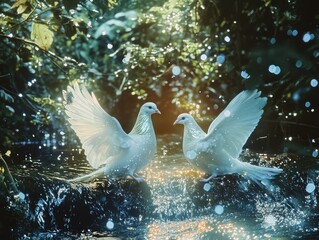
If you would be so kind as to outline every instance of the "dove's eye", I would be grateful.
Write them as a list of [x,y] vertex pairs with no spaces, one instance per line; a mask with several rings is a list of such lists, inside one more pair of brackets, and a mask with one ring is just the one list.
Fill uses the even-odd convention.
[[152,109],[152,107],[150,106],[147,108]]
[[180,118],[183,120],[185,120],[185,117]]

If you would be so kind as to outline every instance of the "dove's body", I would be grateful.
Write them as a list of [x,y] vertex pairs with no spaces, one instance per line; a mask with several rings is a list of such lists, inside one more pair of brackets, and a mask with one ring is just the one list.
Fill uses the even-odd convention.
[[81,141],[83,147],[88,160],[91,166],[98,169],[89,174],[70,180],[74,182],[81,181],[87,181],[104,175],[109,176],[134,176],[137,172],[144,168],[152,158],[156,151],[156,139],[151,117],[152,113],[160,113],[154,103],[145,103],[140,110],[135,124],[131,132],[127,134],[124,132],[118,121],[103,110],[97,101],[94,95],[90,95],[84,87],[81,90],[76,83],[73,88],[68,87],[68,92],[64,92],[64,97],[67,101],[66,106],[66,112],[69,117],[69,122]]
[[259,184],[262,183],[267,184],[268,180],[273,179],[275,175],[279,174],[282,170],[277,168],[261,167],[252,165],[248,163],[242,162],[238,159],[243,147],[251,133],[256,127],[263,112],[262,108],[265,106],[267,99],[260,97],[260,92],[254,91],[243,91],[234,98],[227,107],[211,124],[207,134],[201,129],[191,115],[187,114],[181,114],[177,119],[175,123],[179,123],[184,125],[183,150],[185,157],[190,163],[211,176],[208,180],[218,175],[232,174],[237,173],[242,175],[254,181]]

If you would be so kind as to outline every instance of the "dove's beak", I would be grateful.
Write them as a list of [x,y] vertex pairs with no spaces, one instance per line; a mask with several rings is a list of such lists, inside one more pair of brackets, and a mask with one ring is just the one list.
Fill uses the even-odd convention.
[[161,114],[161,112],[157,109],[155,109],[155,113]]
[[174,125],[179,124],[178,119],[172,124]]

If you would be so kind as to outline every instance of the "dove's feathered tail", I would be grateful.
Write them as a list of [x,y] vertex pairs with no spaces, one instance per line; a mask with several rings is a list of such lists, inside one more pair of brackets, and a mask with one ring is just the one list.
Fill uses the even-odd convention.
[[275,168],[258,166],[254,165],[244,162],[239,162],[241,163],[242,173],[244,177],[248,179],[253,181],[259,185],[263,185],[266,186],[268,185],[270,180],[274,179],[276,175],[280,174],[283,170],[279,168]]
[[104,167],[102,167],[98,169],[86,175],[85,175],[68,180],[68,182],[74,183],[83,182],[88,182],[96,178],[103,177],[104,175],[105,170]]

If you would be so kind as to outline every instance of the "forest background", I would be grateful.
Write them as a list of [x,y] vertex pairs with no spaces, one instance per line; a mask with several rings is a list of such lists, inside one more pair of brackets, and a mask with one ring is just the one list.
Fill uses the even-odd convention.
[[155,101],[163,115],[153,120],[157,134],[181,132],[181,128],[173,128],[172,123],[180,112],[190,112],[206,126],[220,113],[234,96],[244,89],[258,88],[269,99],[262,120],[249,145],[266,152],[293,152],[314,157],[318,157],[319,68],[319,9],[316,1],[292,0],[257,0],[253,1],[233,0],[111,0],[107,1],[65,0],[22,0],[12,1],[4,0],[0,5],[0,115],[1,121],[0,130],[1,152],[6,153],[16,146],[38,143],[48,138],[61,144],[66,137],[70,143],[78,144],[76,136],[67,124],[63,108],[62,91],[75,81],[82,83],[97,96],[103,108],[119,119],[126,131],[130,130],[140,105],[146,101]]

